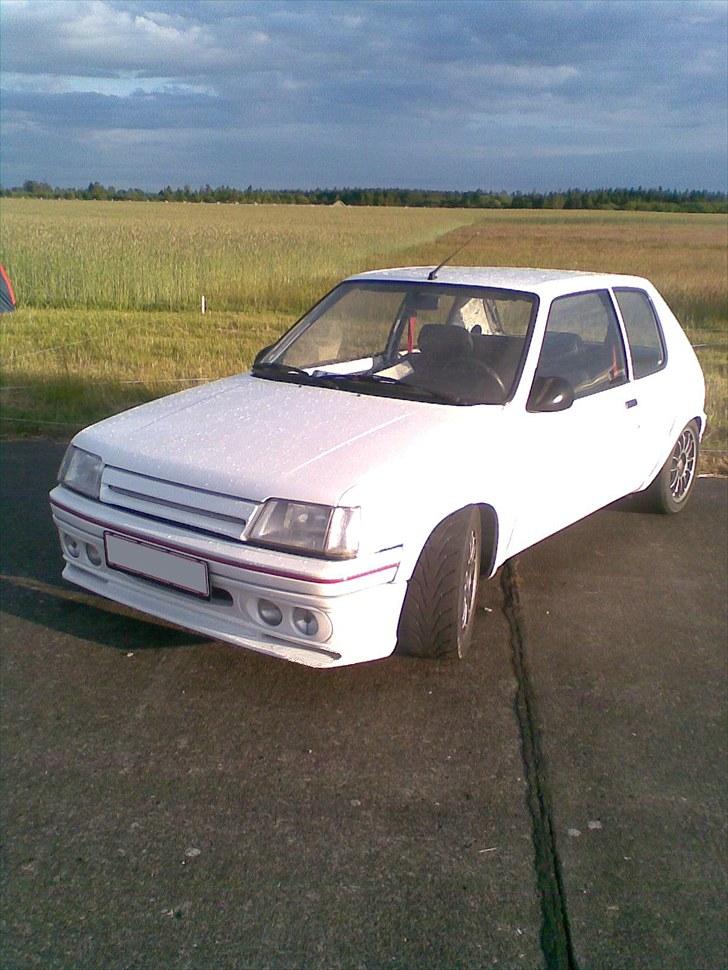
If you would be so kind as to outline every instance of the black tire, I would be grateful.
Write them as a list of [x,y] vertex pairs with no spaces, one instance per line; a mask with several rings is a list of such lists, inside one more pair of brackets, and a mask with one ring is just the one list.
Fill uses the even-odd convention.
[[463,658],[469,648],[474,623],[481,559],[482,541],[480,513],[477,508],[469,507],[451,515],[438,525],[428,539],[420,555],[407,588],[398,628],[397,653],[429,658]]
[[684,509],[692,492],[697,475],[699,452],[699,434],[696,422],[692,421],[683,429],[663,467],[646,491],[648,507],[653,511],[664,514],[676,514]]

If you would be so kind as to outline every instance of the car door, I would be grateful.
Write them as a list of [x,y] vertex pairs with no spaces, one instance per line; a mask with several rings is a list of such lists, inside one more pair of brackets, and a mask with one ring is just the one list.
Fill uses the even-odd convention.
[[516,488],[519,498],[509,548],[511,555],[632,491],[639,484],[638,455],[639,445],[632,383],[628,379],[624,341],[611,296],[605,288],[555,298],[550,307],[534,379],[558,377],[574,388],[574,404],[563,410],[548,412],[533,411],[521,400],[521,414],[513,414],[514,446],[520,475]]
[[639,452],[644,471],[642,476],[645,481],[661,464],[679,429],[675,429],[674,382],[666,369],[667,357],[665,340],[654,305],[646,292],[636,287],[615,287],[613,292],[627,337],[633,381],[634,414],[639,444]]

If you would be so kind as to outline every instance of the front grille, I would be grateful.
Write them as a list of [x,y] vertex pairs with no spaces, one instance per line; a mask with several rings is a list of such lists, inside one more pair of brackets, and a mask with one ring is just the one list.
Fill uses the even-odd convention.
[[163,521],[175,523],[216,535],[239,540],[247,523],[257,506],[254,502],[173,483],[107,466],[104,470],[101,483],[100,500],[107,504]]

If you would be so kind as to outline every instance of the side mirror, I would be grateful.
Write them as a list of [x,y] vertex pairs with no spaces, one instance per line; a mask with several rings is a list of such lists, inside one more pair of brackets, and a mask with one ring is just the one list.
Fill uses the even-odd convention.
[[260,363],[262,359],[268,352],[272,348],[273,344],[264,347],[257,352],[253,361],[253,367]]
[[556,412],[568,409],[574,403],[574,389],[567,381],[559,377],[535,377],[527,403],[527,411],[532,412]]

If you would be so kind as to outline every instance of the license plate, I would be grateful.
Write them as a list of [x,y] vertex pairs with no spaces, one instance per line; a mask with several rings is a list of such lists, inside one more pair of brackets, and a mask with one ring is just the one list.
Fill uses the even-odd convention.
[[209,597],[209,579],[208,566],[206,562],[190,556],[169,550],[163,547],[105,532],[104,537],[107,564],[112,568],[155,581],[171,587],[203,597]]

